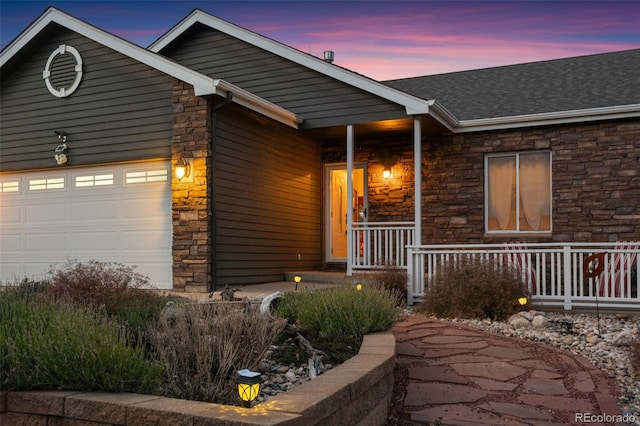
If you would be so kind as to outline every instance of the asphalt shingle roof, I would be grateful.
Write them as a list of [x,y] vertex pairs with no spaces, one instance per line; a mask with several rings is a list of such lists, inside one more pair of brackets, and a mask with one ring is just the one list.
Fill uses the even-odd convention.
[[418,97],[437,100],[460,120],[468,120],[565,111],[636,104],[640,104],[640,49],[514,65],[387,81],[383,83]]

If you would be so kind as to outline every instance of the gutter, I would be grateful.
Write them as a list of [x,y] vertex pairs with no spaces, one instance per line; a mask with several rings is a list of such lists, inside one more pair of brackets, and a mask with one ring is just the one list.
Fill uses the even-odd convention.
[[460,120],[456,126],[451,130],[455,133],[459,133],[527,127],[560,124],[569,124],[581,122],[640,117],[640,104],[631,104],[627,105],[595,108],[544,113],[469,120]]

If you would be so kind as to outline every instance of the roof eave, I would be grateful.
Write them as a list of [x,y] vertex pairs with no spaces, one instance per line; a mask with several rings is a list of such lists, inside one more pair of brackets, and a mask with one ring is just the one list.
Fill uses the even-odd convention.
[[407,115],[423,115],[429,113],[429,102],[353,72],[329,63],[321,59],[228,22],[199,10],[194,11],[147,48],[151,51],[157,53],[168,46],[176,39],[195,24],[199,23],[251,44],[303,66],[317,71],[330,77],[398,104],[404,106]]
[[492,118],[467,120],[460,120],[452,131],[455,133],[464,133],[481,131],[511,129],[516,128],[585,122],[640,117],[640,104],[632,104],[628,105],[614,106],[575,110],[563,111]]

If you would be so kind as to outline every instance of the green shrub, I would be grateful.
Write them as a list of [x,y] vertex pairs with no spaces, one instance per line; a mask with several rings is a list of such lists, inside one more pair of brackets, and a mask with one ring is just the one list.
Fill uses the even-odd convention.
[[147,360],[142,349],[130,346],[126,333],[122,326],[107,318],[104,313],[70,304],[62,300],[55,301],[23,296],[33,294],[23,288],[0,291],[0,386],[4,390],[55,389],[94,390],[121,392],[133,392],[156,393],[162,378],[162,368],[157,364]]
[[445,265],[441,266],[435,279],[429,283],[424,300],[417,308],[417,311],[442,317],[487,318],[502,320],[517,312],[522,306],[518,305],[517,299],[527,293],[522,281],[515,272],[507,265],[480,259],[474,256],[462,256],[456,261],[452,261]]
[[236,371],[246,368],[255,370],[278,335],[285,325],[285,321],[262,315],[256,307],[242,307],[232,304],[197,304],[193,303],[179,304],[171,302],[161,317],[152,333],[153,346],[164,367],[168,381],[163,387],[163,395],[171,397],[228,404],[237,402],[237,391],[233,383]]
[[399,313],[399,296],[396,292],[375,284],[364,284],[362,289],[358,290],[351,286],[343,286],[322,291],[316,292],[288,293],[283,296],[276,310],[276,314],[281,317],[295,320],[302,328],[308,336],[309,340],[325,347],[327,343],[341,347],[341,351],[347,349],[344,354],[347,358],[356,354],[365,334],[387,330],[393,325]]

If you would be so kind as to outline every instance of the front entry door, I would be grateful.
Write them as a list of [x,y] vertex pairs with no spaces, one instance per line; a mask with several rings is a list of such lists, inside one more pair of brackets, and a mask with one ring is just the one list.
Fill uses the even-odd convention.
[[[326,231],[326,262],[346,262],[347,258],[347,176],[346,164],[326,166],[327,191],[325,215]],[[365,165],[354,165],[353,176],[353,204],[352,219],[354,223],[366,221],[367,203],[366,170]]]

